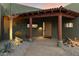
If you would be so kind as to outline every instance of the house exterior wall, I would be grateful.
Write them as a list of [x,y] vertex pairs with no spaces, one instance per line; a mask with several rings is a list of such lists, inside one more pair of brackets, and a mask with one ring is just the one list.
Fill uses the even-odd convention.
[[74,23],[73,24],[73,28],[68,28],[64,27],[64,24],[63,27],[63,38],[66,38],[68,36],[70,38],[75,38],[75,37],[79,38],[79,17],[73,20],[66,20],[66,17],[63,21],[63,24],[70,22]]
[[79,38],[79,17],[78,17],[73,21],[74,25],[74,30],[75,32],[74,36],[78,38]]
[[4,31],[3,26],[3,22],[4,10],[3,6],[0,4],[0,40],[3,39],[3,32],[1,31]]
[[[69,29],[68,28],[64,28],[63,31],[65,32],[65,34],[63,34],[63,37],[65,38],[65,36],[64,35],[69,36],[70,38],[74,38],[75,37],[79,38],[79,17],[76,18],[76,19],[73,20],[70,20],[73,23],[74,26],[73,26],[73,28],[69,28]],[[79,12],[79,3],[72,3],[64,7],[68,9],[72,10],[77,12]],[[67,20],[63,20],[64,23],[66,23],[67,22]],[[65,18],[66,19],[66,18]],[[69,21],[68,22],[69,22]]]
[[13,38],[15,38],[16,34],[16,32],[20,32],[22,34],[18,35],[20,38],[25,38],[27,32],[29,32],[27,28],[26,30],[26,26],[27,22],[23,19],[17,22],[13,21]]
[[61,22],[63,22],[62,29],[63,33],[62,31],[63,39],[66,39],[67,37],[71,38],[75,37],[73,35],[75,34],[73,33],[73,31],[74,33],[73,28],[67,28],[65,25],[70,22],[73,22],[73,20],[63,17],[63,21]]
[[[72,19],[64,17],[62,19],[62,31],[63,39],[66,39],[67,37],[71,38],[75,38],[75,37],[79,38],[79,17],[77,17],[77,18],[72,20]],[[53,38],[57,38],[57,34],[58,36],[57,31],[57,26],[58,28],[57,23],[58,22],[57,17],[53,17],[52,19],[51,17],[52,23],[52,36]],[[66,23],[70,23],[69,22],[73,23],[73,28],[66,28],[65,25]]]
[[1,6],[0,8],[0,41],[1,39]]
[[58,23],[57,17],[53,17],[52,19],[51,17],[52,23],[52,38],[58,39],[57,38],[57,21]]

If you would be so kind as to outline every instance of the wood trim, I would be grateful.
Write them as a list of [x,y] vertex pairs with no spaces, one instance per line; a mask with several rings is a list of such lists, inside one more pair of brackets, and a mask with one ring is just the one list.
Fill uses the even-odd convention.
[[[48,14],[43,14],[31,16],[20,16],[17,18],[31,18],[29,17],[36,18],[41,18],[46,17],[59,16],[61,14],[59,13],[46,13]],[[62,16],[69,18],[77,18],[74,16],[70,15],[63,13],[62,14],[61,12]]]
[[[40,16],[43,15],[41,16],[45,15],[52,14],[61,13],[59,12],[69,15],[76,17],[74,16],[79,17],[79,13],[68,9],[63,8],[65,7],[60,6],[59,8],[54,8],[42,10],[29,12],[20,14],[19,16],[27,16],[25,17],[33,16],[34,17],[40,15]],[[51,16],[52,15],[50,15],[50,16]]]

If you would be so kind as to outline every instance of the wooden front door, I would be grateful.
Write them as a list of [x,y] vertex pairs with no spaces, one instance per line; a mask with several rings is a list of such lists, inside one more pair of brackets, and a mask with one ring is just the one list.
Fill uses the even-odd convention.
[[51,38],[52,36],[52,22],[50,21],[46,21],[45,24],[44,36],[44,37]]

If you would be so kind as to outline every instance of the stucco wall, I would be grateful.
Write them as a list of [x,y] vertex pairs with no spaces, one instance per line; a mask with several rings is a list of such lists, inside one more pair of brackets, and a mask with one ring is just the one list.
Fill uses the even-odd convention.
[[26,24],[27,24],[25,20],[23,19],[22,19],[18,21],[17,22],[13,21],[13,37],[15,38],[16,35],[14,34],[17,32],[21,32],[22,34],[18,36],[22,38],[25,37],[26,32],[28,32],[26,28]]
[[51,17],[52,23],[52,38],[57,38],[57,24],[58,20],[57,22],[57,17],[53,17],[52,19]]
[[[79,17],[75,19],[73,19],[73,20],[69,18],[63,17],[62,20],[63,26],[62,24],[62,29],[63,33],[62,31],[63,37],[63,39],[66,39],[67,36],[71,38],[75,38],[75,37],[79,38]],[[58,28],[57,21],[58,23],[57,18],[58,17],[53,17],[52,19],[51,17],[52,23],[52,36],[53,38],[57,38],[57,26]],[[73,28],[67,28],[66,29],[65,24],[68,23],[71,22],[73,23]]]
[[[75,19],[71,21],[72,20],[70,20],[74,25],[72,29],[63,28],[65,29],[62,30],[66,33],[64,34],[63,35],[64,39],[66,37],[64,35],[71,37],[69,38],[74,38],[75,37],[79,38],[79,17]],[[65,7],[65,8],[70,9],[74,11],[79,12],[79,3],[72,3],[66,6]],[[64,23],[68,21],[67,20],[63,20]]]
[[1,6],[0,8],[0,41],[1,39]]
[[74,22],[74,26],[75,36],[79,38],[79,17],[77,18],[72,22]]
[[3,22],[4,10],[3,6],[0,4],[0,41],[3,37],[3,31],[2,33],[3,30],[2,25],[3,27]]
[[[66,38],[67,36],[71,38],[75,38],[75,37],[79,38],[79,17],[77,18],[72,20],[70,19],[64,18],[63,23],[63,38]],[[64,25],[69,22],[72,22],[73,24],[73,28],[66,28]]]
[[73,32],[73,28],[69,28],[65,27],[66,23],[73,22],[73,20],[63,17],[63,22],[62,20],[63,23],[62,28],[63,32],[62,32],[64,40],[67,36],[68,37],[73,38],[74,37],[73,34],[74,36]]

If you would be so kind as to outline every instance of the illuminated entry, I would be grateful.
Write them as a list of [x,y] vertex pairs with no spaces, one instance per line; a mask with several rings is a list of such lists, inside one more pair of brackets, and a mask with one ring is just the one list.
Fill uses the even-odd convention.
[[[32,28],[37,28],[39,26],[36,24],[32,24]],[[27,24],[27,28],[31,27],[29,25],[29,24]]]

